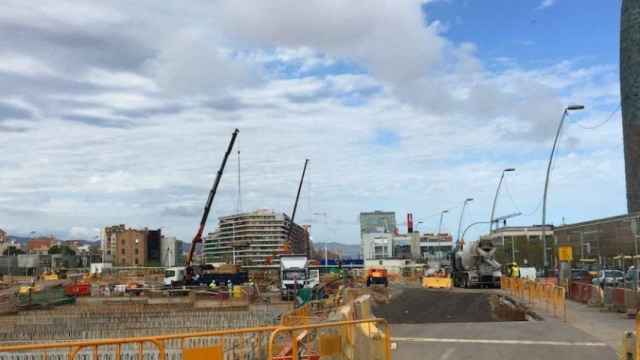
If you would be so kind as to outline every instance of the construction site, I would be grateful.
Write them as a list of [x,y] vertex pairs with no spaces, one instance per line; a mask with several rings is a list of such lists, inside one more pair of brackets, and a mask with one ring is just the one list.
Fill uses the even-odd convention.
[[82,2],[59,0],[40,2],[4,1],[0,6],[0,31],[2,35],[0,120],[0,360],[575,360],[640,359],[640,0],[594,1],[583,7],[567,1],[545,0],[480,2],[460,1],[237,2],[118,1]]
[[[552,277],[530,280],[525,269],[507,271],[494,259],[497,248],[494,239],[487,238],[465,245],[462,241],[452,250],[450,236],[430,235],[424,238],[427,262],[418,263],[407,257],[423,251],[416,248],[421,238],[412,228],[412,215],[408,215],[408,235],[397,235],[394,212],[361,213],[363,246],[372,250],[365,260],[328,260],[326,249],[323,261],[314,260],[308,228],[296,225],[295,218],[309,160],[304,161],[291,216],[263,210],[222,217],[218,229],[205,238],[205,228],[226,164],[239,132],[233,132],[182,266],[167,262],[161,248],[170,243],[175,254],[175,244],[162,236],[160,230],[127,229],[124,224],[105,228],[103,261],[84,268],[71,268],[57,271],[32,265],[29,275],[16,275],[7,270],[0,288],[0,360],[43,359],[181,359],[188,360],[217,359],[411,359],[415,358],[444,359],[451,354],[450,341],[467,344],[457,350],[462,358],[490,358],[491,348],[481,351],[468,344],[532,344],[555,355],[569,349],[573,359],[604,359],[616,353],[608,346],[567,325],[567,298],[586,298],[581,294],[592,291],[579,284]],[[544,327],[563,335],[564,341],[544,341]],[[504,358],[516,358],[518,346],[507,346]],[[486,338],[488,329],[512,338]],[[149,266],[159,262],[174,266]],[[388,236],[391,223],[395,233]]]

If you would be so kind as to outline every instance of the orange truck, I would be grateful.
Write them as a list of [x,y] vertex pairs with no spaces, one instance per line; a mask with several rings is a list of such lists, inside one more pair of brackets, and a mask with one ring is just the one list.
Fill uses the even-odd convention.
[[388,286],[388,281],[387,270],[383,268],[369,268],[367,275],[367,287],[372,286],[370,285],[380,284],[386,287]]

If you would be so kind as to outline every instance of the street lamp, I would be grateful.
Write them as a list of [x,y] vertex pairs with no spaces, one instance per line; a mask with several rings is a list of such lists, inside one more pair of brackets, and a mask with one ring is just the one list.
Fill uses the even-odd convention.
[[548,267],[547,245],[545,231],[546,223],[546,207],[548,187],[551,168],[552,163],[554,154],[556,149],[559,136],[565,119],[569,112],[570,111],[578,111],[584,109],[584,105],[570,105],[565,108],[562,115],[560,122],[557,129],[549,159],[546,173],[544,191],[543,195],[542,216],[542,227],[541,236],[543,243],[543,263],[545,274]]
[[442,210],[440,216],[439,226],[438,229],[438,236],[441,232],[442,225],[443,221],[443,218],[444,214],[448,213],[448,210]]
[[516,170],[515,168],[507,168],[502,171],[502,172],[494,198],[492,208],[490,219],[490,234],[491,232],[493,227],[495,211],[496,207],[497,200],[504,177],[506,172],[512,172]]
[[457,232],[457,242],[459,242],[460,241],[461,229],[464,213],[464,211],[466,207],[466,205],[474,200],[473,198],[468,198],[464,201],[460,215],[458,227]]

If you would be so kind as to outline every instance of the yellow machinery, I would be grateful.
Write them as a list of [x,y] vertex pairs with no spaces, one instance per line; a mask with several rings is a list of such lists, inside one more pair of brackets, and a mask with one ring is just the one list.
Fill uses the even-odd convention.
[[451,277],[444,271],[442,270],[435,273],[429,275],[422,278],[422,288],[438,288],[451,289],[453,285]]
[[383,284],[386,288],[388,285],[388,281],[387,270],[383,268],[370,268],[368,271],[367,277],[366,282],[367,280],[367,285],[368,287],[372,285],[379,284]]

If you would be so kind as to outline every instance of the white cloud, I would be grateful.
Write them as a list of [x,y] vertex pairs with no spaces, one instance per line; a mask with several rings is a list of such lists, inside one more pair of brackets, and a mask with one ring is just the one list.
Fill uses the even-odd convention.
[[[415,212],[418,219],[457,203],[466,196],[476,197],[468,218],[485,219],[500,169],[518,163],[511,190],[522,209],[533,209],[538,201],[549,140],[566,102],[598,103],[583,114],[586,123],[597,123],[617,96],[616,69],[609,65],[595,66],[569,60],[534,68],[521,66],[515,58],[501,59],[501,70],[491,70],[472,43],[449,42],[437,21],[426,24],[420,1],[304,2],[199,2],[188,8],[177,2],[116,2],[89,10],[63,2],[52,10],[12,3],[0,17],[0,28],[23,25],[27,40],[12,43],[13,62],[0,57],[0,71],[22,76],[10,84],[0,106],[0,121],[4,127],[22,109],[33,115],[27,133],[6,133],[1,126],[0,226],[15,231],[30,231],[36,226],[65,234],[91,234],[92,229],[115,223],[161,227],[188,240],[198,220],[192,214],[202,208],[232,129],[241,128],[237,147],[242,151],[242,187],[244,209],[267,208],[290,212],[303,159],[309,156],[311,163],[300,206],[300,219],[311,218],[314,212],[329,212],[335,235],[318,220],[316,239],[330,236],[340,241],[357,242],[357,212],[380,208]],[[557,219],[577,199],[605,182],[597,197],[620,198],[621,184],[620,130],[614,120],[599,132],[580,130],[572,116],[565,132],[581,141],[563,140],[554,174],[551,219]],[[215,217],[235,210],[236,155],[231,157],[207,228],[212,230]],[[380,128],[393,133],[398,140],[391,146],[374,143]],[[623,201],[615,200],[591,212],[615,211]],[[95,10],[94,21],[73,20],[76,14]],[[498,209],[509,212],[511,204],[503,198]],[[609,175],[590,176],[594,168]],[[129,18],[144,11],[145,17]],[[538,222],[533,216],[521,221]]]
[[556,0],[543,0],[540,4],[537,9],[543,9],[548,8],[552,6],[556,3]]
[[22,54],[6,52],[0,54],[0,72],[5,72],[19,75],[32,77],[39,76],[55,76],[56,72],[45,63],[32,57]]

